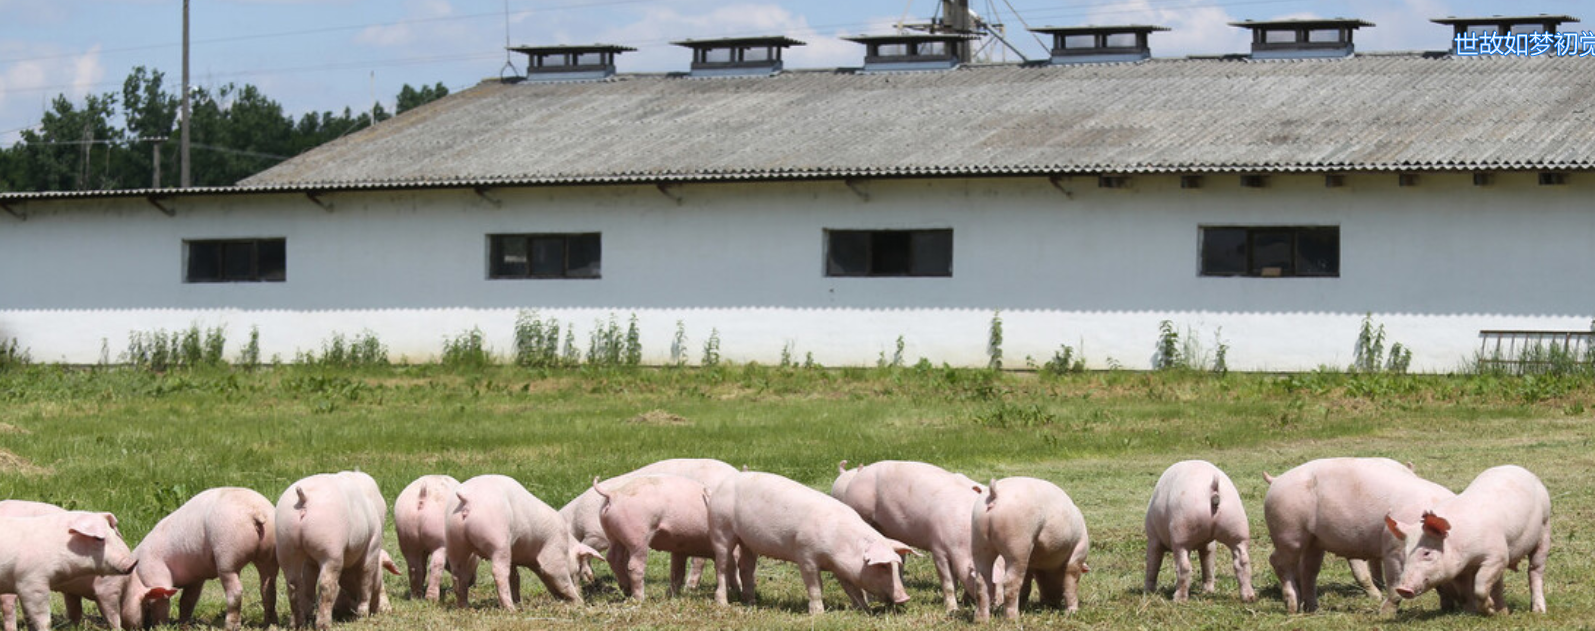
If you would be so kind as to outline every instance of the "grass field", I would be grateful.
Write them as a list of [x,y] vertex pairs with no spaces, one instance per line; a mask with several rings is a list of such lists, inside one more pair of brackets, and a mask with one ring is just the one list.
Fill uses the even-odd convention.
[[[498,367],[459,373],[432,366],[354,370],[284,367],[253,372],[222,370],[157,374],[127,369],[69,369],[36,365],[0,372],[0,495],[117,513],[130,544],[191,495],[209,487],[234,485],[254,488],[274,500],[292,481],[309,474],[357,467],[375,476],[389,500],[411,480],[426,473],[511,475],[556,508],[583,490],[594,475],[614,475],[665,457],[713,457],[828,489],[839,460],[923,459],[978,479],[1026,474],[1052,480],[1069,492],[1086,517],[1093,545],[1079,613],[1027,610],[1018,626],[1074,628],[1589,628],[1595,624],[1595,518],[1594,383],[1587,378],[1306,374],[1282,376],[1112,372],[1046,376],[938,369],[783,370],[753,366],[711,369],[541,372]],[[1486,467],[1513,462],[1538,473],[1552,492],[1554,542],[1546,580],[1549,615],[1528,615],[1526,576],[1508,573],[1507,600],[1516,612],[1504,620],[1440,613],[1430,594],[1387,619],[1354,587],[1343,563],[1326,563],[1320,613],[1287,618],[1267,558],[1271,549],[1262,521],[1263,471],[1276,474],[1310,459],[1343,455],[1384,456],[1414,463],[1420,474],[1458,491]],[[913,602],[895,611],[853,612],[835,581],[826,576],[826,616],[810,618],[795,567],[767,560],[760,564],[760,606],[717,608],[708,590],[662,599],[667,558],[654,554],[648,576],[650,601],[637,605],[621,599],[605,566],[582,608],[557,603],[532,579],[522,613],[500,612],[484,565],[469,611],[406,599],[403,578],[387,577],[395,611],[342,628],[816,628],[903,629],[968,627],[970,613],[942,614],[934,569],[927,558],[909,562],[908,585]],[[1173,562],[1165,561],[1160,595],[1140,594],[1144,559],[1143,515],[1151,487],[1167,465],[1188,458],[1211,459],[1234,478],[1250,513],[1258,603],[1241,604],[1223,552],[1218,593],[1172,605]],[[199,610],[206,621],[220,625],[220,589],[213,584]],[[259,625],[262,615],[247,573],[245,624]]]

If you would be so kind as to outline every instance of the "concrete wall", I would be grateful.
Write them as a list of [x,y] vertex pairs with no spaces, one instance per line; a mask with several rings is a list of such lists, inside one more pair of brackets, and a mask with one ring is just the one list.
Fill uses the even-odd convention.
[[[903,336],[906,360],[984,366],[991,313],[1002,310],[1008,367],[1043,361],[1062,343],[1081,349],[1092,367],[1146,368],[1152,360],[1160,320],[1169,320],[1211,351],[1222,338],[1234,370],[1300,370],[1349,364],[1364,313],[1385,325],[1390,339],[1412,348],[1414,370],[1445,371],[1460,367],[1480,345],[1480,328],[1587,330],[1595,310],[1595,176],[1573,174],[1566,186],[1538,186],[1535,173],[1501,173],[1488,187],[1474,187],[1470,175],[1422,175],[1415,187],[1398,187],[1395,174],[1351,174],[1342,188],[1324,188],[1322,176],[1272,176],[1266,188],[1241,188],[1237,176],[1207,176],[1201,189],[1180,189],[1177,176],[1136,176],[1128,189],[1099,189],[1094,177],[1064,180],[1060,190],[1044,178],[866,181],[858,194],[839,182],[684,185],[673,190],[680,203],[649,186],[496,189],[491,203],[468,190],[329,194],[331,213],[300,195],[185,197],[169,201],[177,216],[169,218],[141,199],[35,202],[20,205],[27,221],[0,214],[0,339],[15,337],[40,361],[116,361],[132,331],[224,326],[231,356],[258,325],[264,357],[318,349],[331,334],[373,331],[399,356],[418,362],[438,354],[444,339],[477,325],[499,353],[508,353],[515,314],[525,308],[576,326],[581,348],[596,319],[639,317],[646,363],[668,363],[677,321],[684,323],[692,362],[713,328],[729,361],[777,362],[784,346],[826,365],[871,365]],[[1206,278],[1198,276],[1199,225],[1338,225],[1342,233],[1340,278]],[[952,278],[826,278],[823,272],[824,228],[953,228]],[[488,280],[486,274],[487,233],[593,231],[604,235],[601,280]],[[289,279],[282,283],[183,284],[182,240],[229,237],[286,237]]]

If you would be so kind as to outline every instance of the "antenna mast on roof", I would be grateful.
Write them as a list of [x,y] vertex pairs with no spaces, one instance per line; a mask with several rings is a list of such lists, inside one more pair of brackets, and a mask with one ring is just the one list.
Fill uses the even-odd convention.
[[500,78],[504,80],[506,69],[513,76],[519,76],[511,60],[510,27],[510,22],[508,0],[504,0],[503,7],[504,5],[505,47],[506,61],[500,70]]
[[[1012,51],[1023,60],[1029,60],[1020,50],[1004,38],[1001,24],[990,23],[969,9],[969,0],[939,0],[938,12],[939,19],[933,18],[929,24],[913,24],[903,25],[908,29],[925,31],[931,33],[975,35],[979,37],[968,45],[959,47],[959,63],[967,63],[974,60],[976,51],[989,49],[994,40]],[[981,42],[979,46],[973,45],[976,41]]]

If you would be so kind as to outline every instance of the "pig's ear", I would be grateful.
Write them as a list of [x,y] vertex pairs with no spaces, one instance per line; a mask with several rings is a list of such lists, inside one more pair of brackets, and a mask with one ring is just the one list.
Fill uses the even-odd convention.
[[866,565],[885,565],[896,562],[903,561],[893,547],[884,543],[876,543],[866,547],[863,554]]
[[888,540],[887,544],[892,547],[894,552],[901,557],[912,556],[923,556],[921,553],[904,543],[893,540]]
[[388,553],[384,550],[381,554],[381,565],[383,569],[394,575],[401,575],[401,572],[394,561]]
[[151,601],[165,600],[170,598],[178,593],[177,589],[156,587],[151,589],[144,595],[144,600]]
[[576,552],[579,560],[585,559],[602,560],[605,556],[595,549],[585,544],[578,542],[576,545]]
[[119,525],[117,518],[111,513],[107,512],[105,513],[101,513],[108,523],[113,530],[118,529]]
[[1384,517],[1384,521],[1387,529],[1393,536],[1399,540],[1406,540],[1406,535],[1400,523],[1395,520],[1387,513]]
[[106,520],[104,516],[97,514],[81,515],[72,521],[68,529],[70,533],[99,540],[103,540],[112,534],[110,522]]
[[1451,526],[1447,520],[1435,514],[1431,511],[1426,511],[1423,515],[1423,528],[1426,533],[1438,538],[1445,538],[1450,530]]

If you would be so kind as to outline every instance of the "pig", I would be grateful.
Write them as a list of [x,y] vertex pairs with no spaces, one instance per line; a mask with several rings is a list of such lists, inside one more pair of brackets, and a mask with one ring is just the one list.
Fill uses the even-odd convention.
[[1084,518],[1067,493],[1051,482],[1030,477],[1012,477],[990,481],[981,500],[974,503],[971,509],[971,544],[974,568],[984,583],[977,593],[976,622],[989,620],[993,600],[1000,597],[1006,618],[1017,619],[1020,607],[1027,598],[1029,591],[1020,589],[1033,578],[1040,584],[1042,602],[1055,607],[1061,603],[1070,612],[1078,610],[1078,581],[1090,569],[1086,562],[1089,546],[1089,536]]
[[79,579],[97,576],[125,576],[135,569],[136,561],[117,529],[117,519],[113,514],[77,511],[64,511],[29,517],[0,517],[0,593],[16,595],[23,607],[33,631],[44,631],[50,628],[51,614],[49,596],[51,589]]
[[744,604],[754,604],[756,558],[763,555],[797,564],[807,590],[811,615],[824,612],[820,571],[832,572],[857,609],[866,609],[865,591],[895,605],[909,601],[900,579],[901,555],[918,554],[905,544],[885,537],[867,525],[852,509],[834,498],[789,479],[769,473],[741,472],[726,478],[707,498],[717,577],[716,602],[725,606],[733,564],[740,573],[740,589]]
[[1551,543],[1549,492],[1537,476],[1520,466],[1508,465],[1485,470],[1457,496],[1424,507],[1419,520],[1405,521],[1388,514],[1384,520],[1389,533],[1402,542],[1405,561],[1394,591],[1402,598],[1411,600],[1431,587],[1455,585],[1470,609],[1482,614],[1509,613],[1503,597],[1505,569],[1515,569],[1527,557],[1531,612],[1546,612],[1543,584],[1544,570]]
[[[338,597],[333,607],[334,617],[355,613],[359,606],[354,595],[361,592],[354,579],[359,575],[347,573],[340,578],[340,588]],[[382,569],[396,576],[403,575],[385,548],[379,552],[379,564]],[[378,595],[377,608],[373,611],[386,612],[391,611],[391,605],[386,591],[382,590]]]
[[1256,598],[1251,579],[1252,570],[1249,555],[1249,523],[1237,489],[1228,476],[1211,462],[1190,460],[1171,465],[1156,483],[1145,517],[1147,544],[1145,592],[1155,592],[1163,555],[1172,552],[1175,560],[1177,579],[1173,600],[1187,601],[1192,577],[1189,552],[1196,549],[1201,560],[1204,593],[1215,592],[1214,553],[1217,542],[1230,548],[1242,602],[1252,602]]
[[644,575],[649,549],[671,552],[670,596],[678,595],[683,585],[688,557],[711,558],[714,554],[709,535],[707,499],[709,491],[703,484],[685,477],[669,475],[644,475],[631,477],[622,483],[605,488],[596,477],[592,489],[605,499],[600,515],[600,521],[610,546],[606,558],[622,592],[639,601],[644,600]]
[[257,573],[266,626],[276,625],[276,586],[277,574],[275,508],[269,499],[254,490],[224,486],[201,492],[156,524],[133,552],[139,568],[129,580],[122,600],[122,618],[129,629],[143,628],[147,608],[151,624],[166,625],[171,597],[181,588],[183,593],[179,606],[180,621],[190,620],[206,580],[220,579],[226,599],[225,627],[230,631],[240,629],[243,588],[239,573],[247,565],[253,565]]
[[[623,483],[628,476],[647,475],[677,475],[696,480],[712,491],[724,478],[738,471],[727,463],[713,459],[669,459],[653,463],[628,473],[605,480],[606,484],[613,485]],[[560,509],[560,513],[566,520],[574,537],[584,544],[600,552],[606,551],[610,546],[600,523],[599,512],[604,500],[590,488]],[[699,582],[703,568],[703,560],[693,559],[691,569],[686,579],[687,585],[695,585]],[[582,582],[591,582],[594,576],[589,565],[584,563],[581,575]]]
[[[65,583],[51,585],[51,589],[62,593],[68,619],[75,624],[81,623],[83,618],[82,599],[89,598],[96,602],[109,626],[114,629],[121,628],[119,605],[126,578],[122,576],[91,576],[74,579]],[[48,503],[23,500],[0,500],[0,517],[32,517],[67,512],[64,508]],[[0,594],[0,614],[3,618],[4,631],[16,631],[16,594]]]
[[506,610],[515,611],[520,597],[518,567],[528,567],[537,574],[552,596],[580,605],[584,601],[579,588],[580,570],[585,560],[602,557],[600,553],[575,539],[563,517],[512,478],[500,475],[484,475],[471,478],[457,487],[446,508],[445,529],[446,552],[458,603],[462,608],[468,604],[468,592],[475,579],[479,558],[490,561],[500,603]]
[[417,600],[424,598],[435,602],[439,600],[441,576],[445,563],[444,517],[446,506],[455,489],[459,486],[459,481],[449,475],[427,475],[415,480],[400,493],[394,504],[394,521],[399,547],[407,563],[410,597]]
[[843,500],[845,496],[847,488],[862,467],[856,467],[852,470],[847,469],[848,460],[841,460],[838,464],[838,475],[833,483],[829,495],[838,500]]
[[320,630],[329,628],[340,591],[350,591],[356,604],[354,613],[361,616],[379,611],[383,588],[380,576],[383,531],[387,506],[374,479],[365,473],[344,471],[334,474],[318,474],[297,481],[286,490],[276,504],[275,531],[278,563],[286,580],[294,627],[303,627],[309,617]]
[[[1280,581],[1282,594],[1288,613],[1309,612],[1317,610],[1316,580],[1325,552],[1351,559],[1379,560],[1384,578],[1399,576],[1402,559],[1398,542],[1384,528],[1383,516],[1388,512],[1398,519],[1417,520],[1422,506],[1430,506],[1454,495],[1449,489],[1417,476],[1408,466],[1387,458],[1334,458],[1309,461],[1272,479],[1264,501],[1265,520],[1275,549],[1269,560]],[[1392,611],[1399,601],[1393,590],[1385,598],[1384,610]]]
[[972,566],[970,520],[971,506],[986,492],[983,487],[966,476],[949,472],[937,466],[921,462],[881,461],[850,471],[843,471],[838,480],[845,476],[854,476],[845,486],[841,500],[884,535],[931,553],[940,580],[945,610],[950,613],[958,608],[956,588],[961,581],[970,597],[975,598],[980,586],[966,570]]

